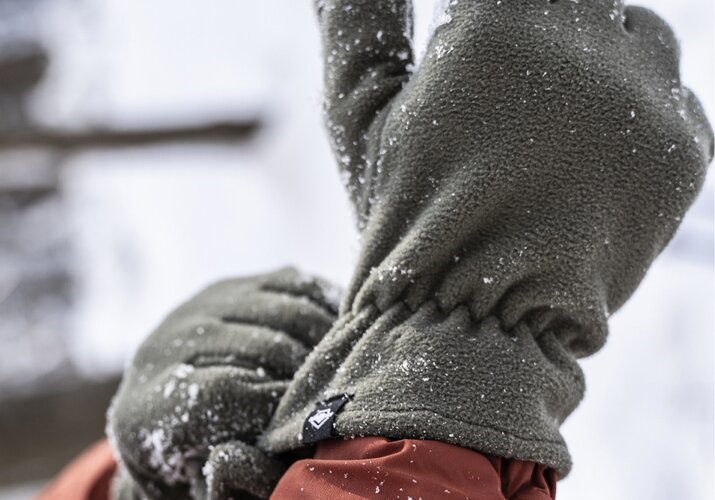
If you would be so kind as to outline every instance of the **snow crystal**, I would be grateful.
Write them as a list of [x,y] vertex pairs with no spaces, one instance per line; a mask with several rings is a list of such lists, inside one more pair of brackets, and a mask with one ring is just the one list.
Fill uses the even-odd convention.
[[172,485],[184,480],[182,472],[183,465],[185,461],[183,454],[177,450],[169,453],[167,451],[169,444],[169,440],[164,429],[160,428],[150,431],[143,429],[139,432],[142,437],[142,441],[141,445],[143,449],[149,452],[148,464],[159,473],[167,484]]
[[402,364],[400,365],[400,369],[405,373],[409,373],[409,364],[408,360],[404,360]]
[[207,461],[204,465],[202,469],[202,473],[208,484],[213,484],[214,477],[215,473],[215,468],[212,462]]
[[163,429],[156,429],[150,432],[143,429],[142,432],[144,436],[141,446],[144,449],[151,452],[149,458],[149,462],[152,467],[159,468],[164,463],[162,454],[165,447],[165,433]]
[[437,59],[441,59],[442,58],[446,55],[450,53],[454,50],[453,46],[446,47],[445,45],[440,43],[435,47],[435,51]]
[[172,379],[166,384],[165,385],[163,389],[163,394],[164,398],[169,398],[174,391],[176,387],[176,381]]
[[191,384],[188,388],[188,396],[189,398],[188,403],[189,407],[194,407],[197,403],[197,399],[199,391],[199,386],[196,384]]
[[185,364],[181,364],[174,370],[173,375],[178,378],[180,379],[184,379],[185,378],[194,371],[194,367],[191,365]]

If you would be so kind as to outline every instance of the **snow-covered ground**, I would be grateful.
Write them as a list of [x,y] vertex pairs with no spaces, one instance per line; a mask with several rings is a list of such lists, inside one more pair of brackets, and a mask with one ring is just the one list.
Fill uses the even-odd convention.
[[[118,370],[136,344],[175,304],[213,280],[291,264],[346,284],[358,246],[353,221],[323,132],[320,111],[321,68],[318,35],[311,0],[212,1],[201,4],[184,0],[86,0],[82,2],[57,0],[45,30],[58,48],[55,71],[35,101],[37,115],[49,123],[77,125],[94,122],[143,123],[147,120],[205,119],[258,113],[267,119],[267,129],[247,147],[173,146],[80,154],[68,160],[65,182],[78,249],[78,265],[82,294],[70,348],[75,363],[90,376]],[[658,260],[633,298],[611,321],[611,337],[604,351],[584,362],[588,384],[586,399],[563,428],[576,462],[571,476],[559,484],[559,497],[566,500],[701,499],[713,497],[713,176],[672,244]],[[709,0],[640,0],[670,21],[681,41],[683,78],[702,100],[711,118],[715,118],[713,95],[713,2]],[[425,45],[436,1],[417,0],[417,44]]]

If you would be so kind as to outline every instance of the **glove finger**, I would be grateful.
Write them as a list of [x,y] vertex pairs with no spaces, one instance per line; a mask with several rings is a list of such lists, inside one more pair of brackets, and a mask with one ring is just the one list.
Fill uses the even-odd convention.
[[189,489],[188,484],[177,482],[168,483],[164,477],[134,462],[133,457],[123,455],[111,486],[110,495],[111,500],[146,500],[158,498],[189,498]]
[[302,363],[309,352],[305,346],[284,332],[230,318],[220,321],[210,318],[197,327],[191,326],[191,330],[201,332],[196,334],[194,343],[187,351],[186,363],[195,366],[233,366],[255,372],[258,381],[267,375],[275,380],[290,379]]
[[193,316],[188,318],[173,319],[164,323],[138,350],[126,375],[133,380],[140,377],[145,380],[151,380],[160,375],[167,365],[184,364],[201,366],[214,365],[231,365],[264,372],[277,379],[291,378],[308,353],[308,348],[288,334],[251,323],[239,322],[233,318],[222,320],[207,316]]
[[314,346],[330,328],[335,320],[335,313],[330,309],[306,296],[269,288],[267,290],[253,289],[248,292],[242,287],[236,287],[230,282],[211,287],[170,316],[167,322],[173,323],[179,320],[202,317],[213,317],[230,323],[244,323],[266,327],[287,333],[307,346]]
[[164,399],[151,412],[156,418],[149,418],[175,446],[179,446],[183,454],[202,455],[209,445],[238,438],[251,444],[267,425],[280,399],[287,387],[289,381],[273,380],[266,374],[262,374],[262,380],[257,380],[254,371],[232,366],[213,366],[190,369],[185,364],[180,378],[172,374],[163,385],[158,384],[162,394],[155,393],[152,397]]
[[587,2],[575,2],[568,0],[550,0],[551,8],[569,7],[575,15],[580,16],[579,23],[595,26],[601,26],[607,29],[614,27],[623,32],[624,14],[624,0],[590,0]]
[[364,136],[375,122],[375,118],[401,90],[410,77],[410,68],[412,64],[412,8],[410,0],[323,0],[319,7],[319,18],[325,62],[325,111],[334,153],[339,161],[341,170],[346,176],[355,202],[363,195],[359,179],[365,180],[370,169],[362,158],[365,144]]
[[337,313],[341,292],[339,288],[319,277],[303,273],[292,267],[286,267],[273,272],[249,277],[238,278],[223,280],[210,285],[186,304],[204,301],[210,303],[214,301],[221,302],[226,296],[237,300],[245,296],[250,296],[255,291],[271,291],[304,297],[312,300],[324,308]]
[[651,64],[651,70],[657,72],[661,78],[676,82],[680,82],[679,73],[680,47],[672,29],[666,22],[653,12],[646,8],[629,6],[625,10],[625,27],[630,36],[639,46],[643,59]]
[[341,298],[342,292],[340,288],[325,280],[319,277],[302,273],[291,267],[288,267],[266,275],[261,276],[259,288],[265,291],[272,291],[285,294],[308,298],[333,314],[337,314]]
[[171,486],[186,484],[187,479],[185,467],[189,459],[206,458],[210,446],[235,439],[254,442],[267,425],[287,385],[288,381],[275,381],[266,376],[262,382],[249,380],[244,369],[231,366],[214,366],[203,368],[195,368],[189,365],[179,365],[175,370],[167,372],[149,384],[121,391],[109,414],[111,434],[120,454],[135,478],[143,485],[157,484]]
[[239,441],[222,444],[213,448],[203,470],[203,474],[207,487],[207,500],[225,500],[229,498],[251,498],[256,497],[267,500],[286,469],[285,464],[254,447]]
[[296,297],[286,294],[278,294],[274,292],[257,292],[252,295],[250,303],[242,303],[231,310],[226,311],[221,319],[226,322],[244,323],[260,325],[276,330],[285,332],[292,337],[307,346],[312,346],[319,342],[332,325],[335,319],[333,314],[318,306],[305,297]]
[[124,465],[120,463],[111,482],[110,491],[110,498],[114,500],[143,500],[145,497],[136,481],[131,476]]
[[715,141],[712,127],[707,118],[704,110],[697,96],[688,87],[683,87],[681,94],[685,101],[686,114],[693,128],[693,136],[696,143],[700,145],[703,156],[708,158],[707,165],[712,161],[715,153]]
[[623,20],[624,0],[590,0],[586,2],[580,2],[572,0],[551,0],[516,2],[512,2],[496,0],[472,0],[467,2],[459,1],[449,2],[446,11],[446,20],[450,23],[455,20],[457,25],[466,24],[473,24],[474,18],[500,17],[513,26],[517,26],[521,23],[536,21],[540,24],[536,27],[547,29],[556,21],[560,22],[567,20],[559,16],[567,13],[579,16],[578,21],[571,15],[568,20],[573,24],[579,23],[604,26],[609,25],[618,26]]

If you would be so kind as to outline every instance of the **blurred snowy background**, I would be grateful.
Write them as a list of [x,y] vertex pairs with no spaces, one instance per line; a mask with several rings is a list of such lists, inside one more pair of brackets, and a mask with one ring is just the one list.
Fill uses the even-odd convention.
[[[311,0],[214,1],[201,3],[182,0],[0,0],[0,408],[0,463],[11,463],[28,436],[9,443],[25,421],[50,422],[67,409],[55,402],[34,407],[31,401],[60,392],[76,406],[64,419],[80,421],[86,410],[71,387],[111,385],[134,347],[170,309],[211,281],[292,264],[345,285],[357,252],[355,227],[322,129],[320,48]],[[635,296],[611,321],[611,337],[605,350],[584,362],[588,385],[586,400],[563,427],[576,463],[572,474],[558,485],[560,500],[699,500],[713,497],[714,444],[713,419],[713,175],[671,245],[658,260]],[[698,94],[712,120],[715,116],[713,96],[713,0],[640,0],[670,21],[682,43],[682,78]],[[119,147],[85,140],[69,148],[57,135],[36,139],[44,131],[69,131],[77,138],[92,130],[130,130],[189,128],[188,140]],[[42,485],[48,467],[32,475],[32,460],[21,473],[0,475],[0,500],[27,498]],[[257,126],[252,136],[202,140],[199,131],[208,124],[228,122]],[[437,0],[415,0],[417,52],[426,44]],[[32,453],[42,453],[43,439],[37,438]]]

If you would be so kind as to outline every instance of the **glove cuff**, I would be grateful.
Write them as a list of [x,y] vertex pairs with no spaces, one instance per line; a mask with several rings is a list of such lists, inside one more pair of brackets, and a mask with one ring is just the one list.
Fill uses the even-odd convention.
[[507,333],[494,316],[475,323],[464,305],[444,314],[432,300],[414,312],[403,302],[382,313],[375,305],[344,316],[297,373],[260,445],[277,453],[306,446],[301,434],[310,417],[316,418],[317,403],[342,394],[349,394],[351,399],[331,416],[332,436],[379,436],[396,439],[433,439],[495,455],[546,464],[557,470],[560,477],[566,477],[571,467],[570,455],[559,430],[560,425],[582,399],[585,388],[583,374],[575,359],[549,330],[537,338],[524,322]]

